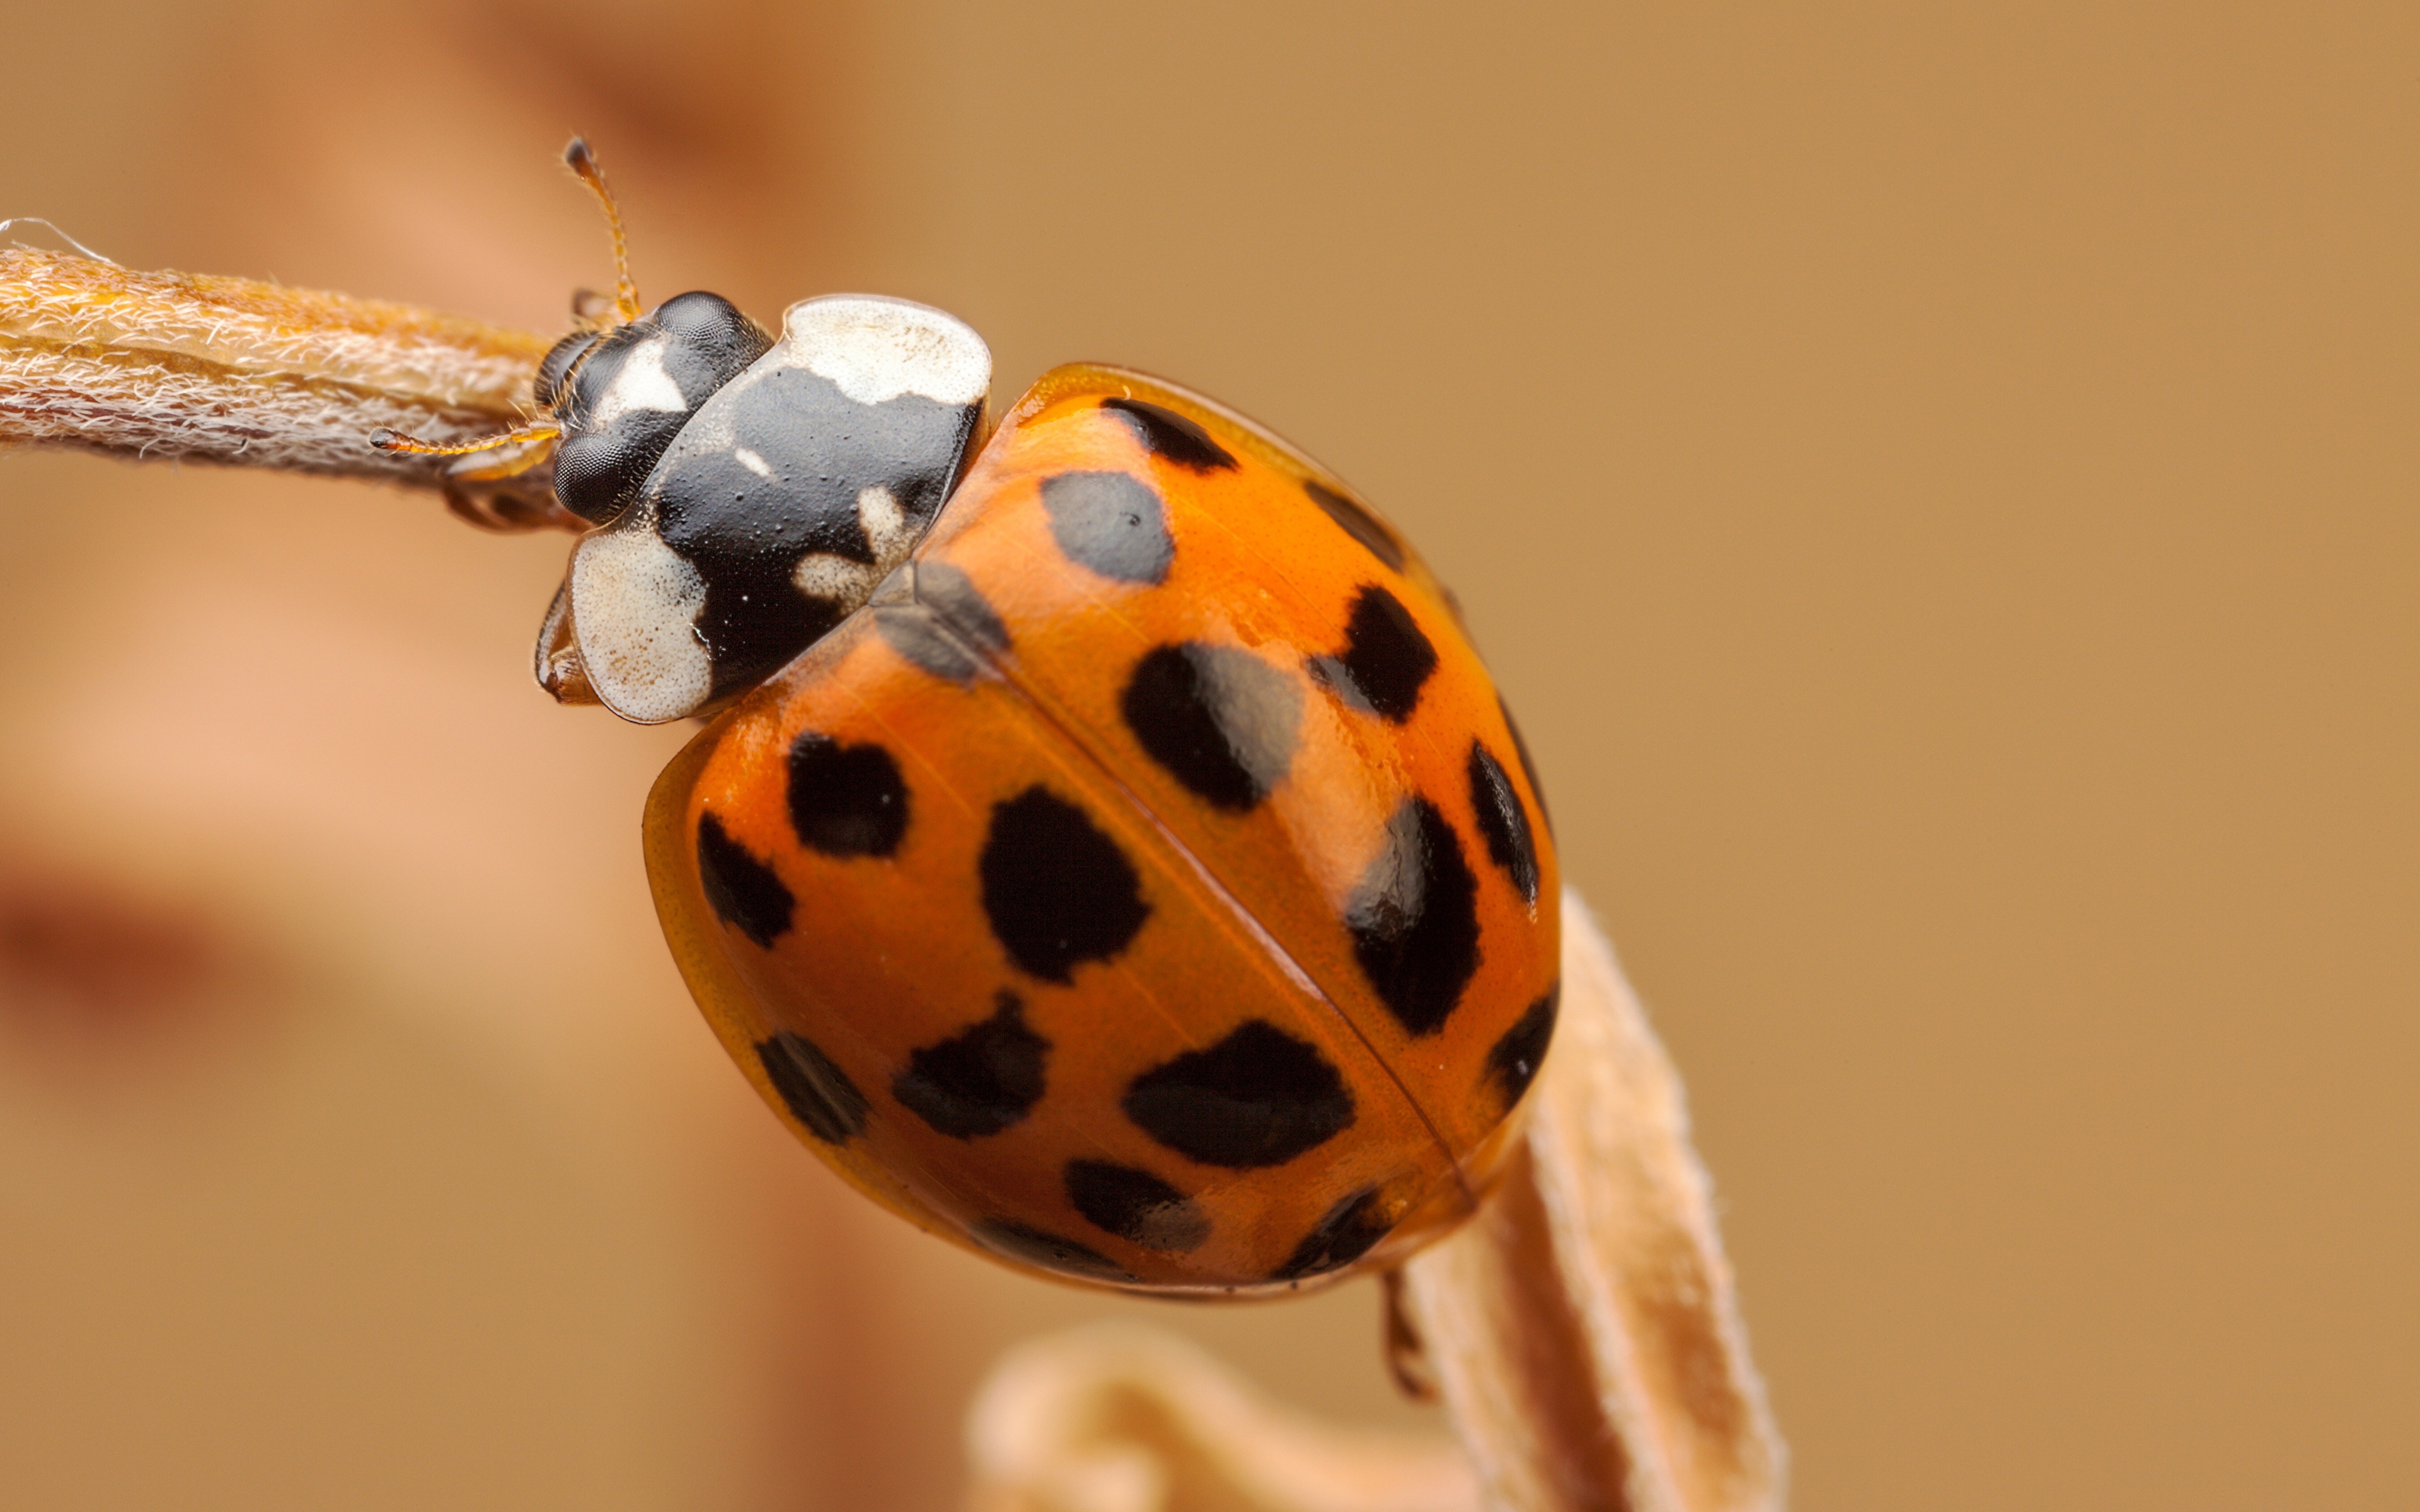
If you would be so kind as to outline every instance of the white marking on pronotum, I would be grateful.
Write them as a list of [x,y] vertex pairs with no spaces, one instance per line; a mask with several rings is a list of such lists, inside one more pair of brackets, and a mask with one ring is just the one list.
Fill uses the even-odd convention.
[[697,570],[658,537],[651,518],[588,535],[575,553],[570,575],[571,610],[582,662],[597,694],[614,713],[638,723],[659,723],[685,716],[703,704],[712,690],[712,658],[694,629],[707,589]]
[[689,407],[678,387],[663,366],[663,353],[670,338],[658,336],[633,347],[586,421],[585,429],[605,430],[628,412],[641,410],[674,413],[684,413]]
[[803,594],[854,609],[872,594],[873,589],[910,554],[918,534],[894,495],[886,487],[876,486],[861,489],[857,500],[858,516],[875,557],[871,564],[831,553],[812,553],[801,558],[793,573],[793,581]]
[[769,481],[774,478],[773,471],[759,454],[744,445],[733,448],[733,455],[739,463],[757,477]]
[[870,406],[911,393],[945,405],[965,406],[979,403],[989,390],[992,362],[986,346],[971,328],[946,313],[909,301],[869,296],[829,296],[795,303],[785,314],[781,360],[831,380],[848,399]]

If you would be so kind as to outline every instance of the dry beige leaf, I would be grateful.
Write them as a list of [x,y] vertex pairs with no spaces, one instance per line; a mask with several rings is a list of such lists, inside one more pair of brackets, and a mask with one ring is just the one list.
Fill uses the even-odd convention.
[[1683,1088],[1582,901],[1565,892],[1561,1019],[1535,1092],[1526,1149],[1473,1223],[1405,1265],[1405,1297],[1445,1398],[1494,1505],[1511,1512],[1745,1512],[1780,1506],[1784,1452],[1748,1354],[1703,1172],[1689,1143]]
[[1335,1427],[1279,1405],[1200,1349],[1171,1334],[1136,1325],[1104,1323],[1023,1344],[1002,1357],[969,1413],[970,1512],[1476,1512],[1482,1504],[1469,1463],[1454,1443],[1440,1436]]

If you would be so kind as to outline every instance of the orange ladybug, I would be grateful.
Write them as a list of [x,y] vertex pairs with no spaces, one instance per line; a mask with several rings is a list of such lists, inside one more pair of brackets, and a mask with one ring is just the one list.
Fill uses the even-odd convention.
[[711,295],[690,295],[565,341],[541,371],[563,504],[593,521],[539,639],[539,679],[554,693],[651,722],[704,713],[713,720],[661,775],[645,809],[645,858],[665,933],[687,981],[731,1056],[814,1151],[861,1190],[919,1225],[999,1257],[1076,1281],[1163,1293],[1266,1293],[1391,1264],[1473,1211],[1516,1133],[1515,1111],[1547,1047],[1557,1010],[1558,867],[1535,776],[1518,733],[1441,587],[1400,536],[1340,480],[1252,423],[1181,388],[1120,368],[1075,364],[1047,373],[985,438],[989,351],[962,322],[905,301],[840,296],[793,305],[777,339]]

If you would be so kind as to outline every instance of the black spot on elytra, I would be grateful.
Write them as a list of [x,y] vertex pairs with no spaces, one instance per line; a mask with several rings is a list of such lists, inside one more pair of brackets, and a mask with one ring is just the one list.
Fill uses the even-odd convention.
[[895,653],[925,672],[947,681],[962,685],[971,682],[982,670],[982,661],[935,616],[919,604],[904,603],[896,606],[876,602],[870,606],[876,630]]
[[1184,1253],[1198,1247],[1208,1236],[1211,1225],[1197,1204],[1182,1191],[1149,1171],[1107,1162],[1080,1159],[1068,1162],[1063,1178],[1071,1203],[1091,1224],[1148,1249],[1163,1253]]
[[1132,1281],[1132,1273],[1090,1247],[1024,1223],[1001,1218],[977,1220],[970,1228],[975,1240],[1008,1258],[1043,1269],[1107,1281]]
[[1012,991],[998,994],[993,1015],[953,1038],[911,1052],[908,1067],[893,1079],[892,1095],[937,1132],[961,1140],[996,1134],[1020,1121],[1042,1097],[1050,1042],[1024,1023],[1022,1000]]
[[825,1143],[841,1144],[861,1132],[865,1126],[868,1107],[866,1099],[843,1070],[809,1040],[786,1029],[753,1046],[766,1073],[786,1106],[814,1137]]
[[1348,621],[1346,648],[1338,655],[1314,658],[1312,668],[1350,703],[1398,724],[1404,722],[1416,709],[1422,687],[1439,664],[1435,651],[1403,603],[1382,586],[1372,584],[1360,588]]
[[1345,914],[1357,962],[1382,1002],[1409,1034],[1426,1036],[1441,1029],[1477,969],[1480,958],[1476,881],[1453,829],[1435,805],[1418,796],[1404,800],[1388,821],[1381,851],[1358,884]]
[[1540,879],[1535,844],[1524,808],[1504,769],[1481,742],[1474,738],[1466,766],[1472,804],[1492,861],[1505,872],[1527,903],[1536,902]]
[[1405,564],[1405,553],[1401,542],[1358,501],[1312,479],[1305,479],[1302,486],[1309,498],[1333,521],[1391,569],[1401,572]]
[[1512,742],[1517,760],[1528,784],[1533,799],[1539,807],[1541,818],[1550,838],[1553,834],[1552,821],[1545,795],[1530,753],[1518,725],[1499,691],[1497,698],[1499,710]]
[[1134,1078],[1121,1103],[1128,1118],[1159,1143],[1199,1163],[1234,1169],[1281,1165],[1350,1127],[1356,1117],[1353,1099],[1337,1069],[1313,1046],[1260,1019],[1249,1020],[1208,1049],[1187,1052]]
[[1148,754],[1197,795],[1218,808],[1237,812],[1250,810],[1287,773],[1298,738],[1301,697],[1297,685],[1284,673],[1242,648],[1187,642],[1156,647],[1139,662],[1120,701],[1124,718]]
[[1037,785],[994,807],[979,866],[983,902],[991,929],[1014,962],[1032,976],[1065,984],[1079,963],[1112,959],[1131,941],[1148,915],[1135,867],[1112,839],[1094,826],[1081,810]]
[[1174,548],[1160,495],[1141,480],[1125,471],[1068,471],[1043,479],[1040,493],[1058,546],[1070,560],[1105,577],[1121,581],[1156,585],[1166,579]]
[[878,631],[896,653],[930,674],[961,684],[969,683],[983,667],[985,656],[1003,653],[1010,643],[1006,627],[964,570],[939,561],[904,563],[886,579],[868,601]]
[[802,731],[794,741],[788,756],[788,803],[793,825],[802,845],[825,855],[841,857],[891,856],[897,848],[908,821],[908,792],[894,758],[878,744],[844,745],[822,733]]
[[963,570],[946,562],[935,561],[913,565],[913,590],[917,599],[972,645],[993,655],[1005,651],[1010,643],[1008,632],[995,610]]
[[1525,1011],[1524,1015],[1501,1035],[1487,1056],[1485,1077],[1492,1084],[1508,1111],[1520,1101],[1542,1065],[1551,1041],[1559,1011],[1559,986],[1558,981]]
[[726,833],[717,816],[708,812],[701,814],[696,845],[702,890],[717,916],[764,949],[792,926],[796,898],[776,872]]
[[1236,459],[1212,438],[1208,431],[1197,423],[1165,407],[1126,397],[1112,397],[1102,400],[1100,408],[1125,418],[1148,450],[1165,460],[1196,472],[1236,468]]
[[1395,1219],[1387,1212],[1378,1190],[1372,1186],[1354,1193],[1332,1206],[1270,1278],[1281,1281],[1298,1280],[1338,1270],[1360,1258],[1392,1229]]

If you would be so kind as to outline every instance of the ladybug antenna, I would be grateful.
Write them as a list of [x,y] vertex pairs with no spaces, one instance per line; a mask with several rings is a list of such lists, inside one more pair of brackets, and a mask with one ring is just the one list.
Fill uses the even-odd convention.
[[554,440],[562,435],[561,425],[551,423],[542,423],[465,443],[442,444],[424,441],[390,428],[381,428],[372,433],[368,443],[377,450],[389,455],[417,455],[442,456],[464,455],[516,444]]
[[564,151],[563,162],[597,195],[607,218],[613,241],[616,276],[614,306],[620,323],[635,321],[643,312],[636,285],[630,272],[624,224],[615,201],[607,184],[596,155],[582,137],[573,136]]

